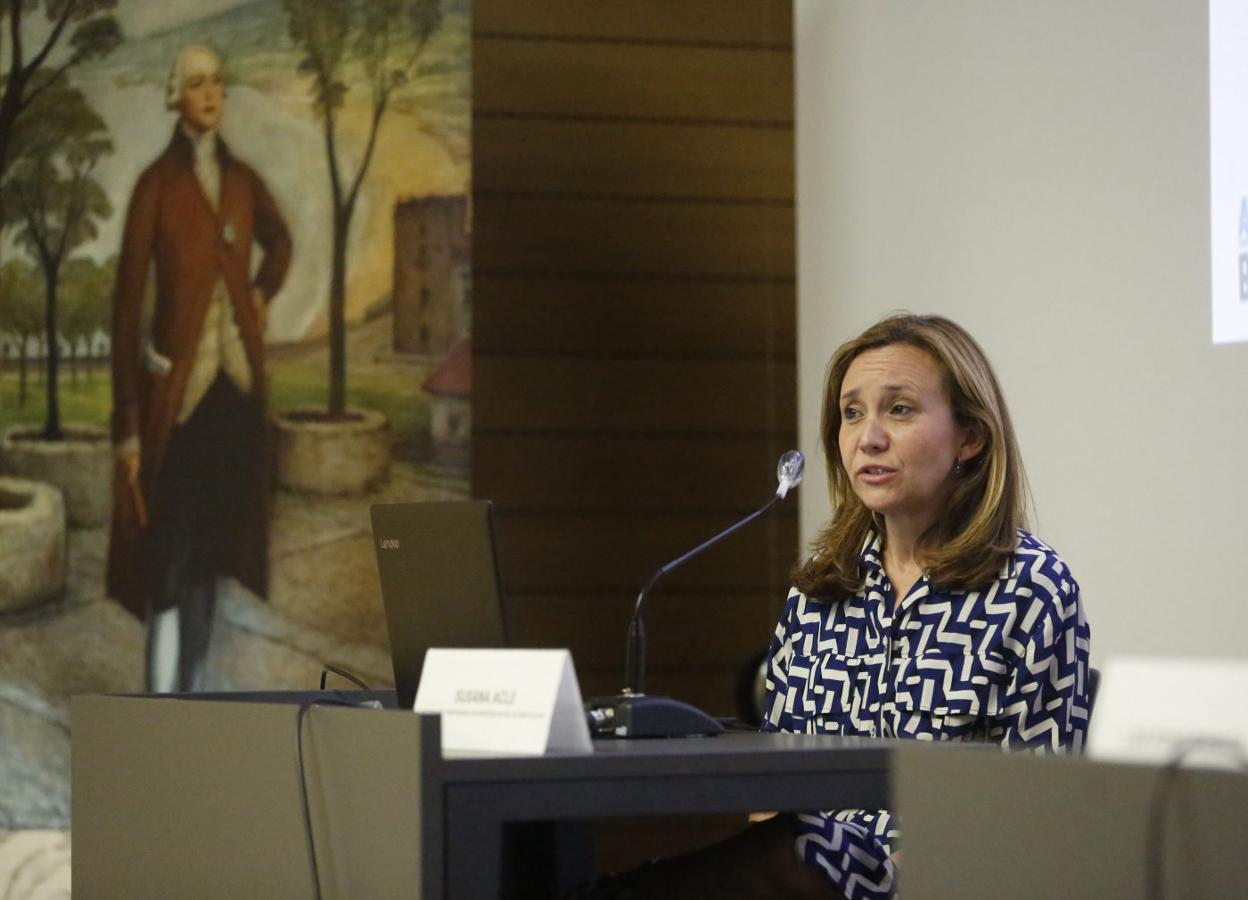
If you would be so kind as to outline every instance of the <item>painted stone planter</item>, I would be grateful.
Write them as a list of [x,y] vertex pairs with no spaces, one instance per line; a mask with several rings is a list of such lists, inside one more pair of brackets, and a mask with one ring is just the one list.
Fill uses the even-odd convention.
[[66,576],[66,531],[64,507],[61,492],[51,485],[17,478],[0,477],[0,613],[18,610],[56,598],[63,592]]
[[112,494],[113,450],[108,430],[95,426],[69,422],[63,429],[66,438],[57,442],[41,439],[39,426],[14,426],[6,429],[0,437],[0,473],[51,484],[62,490],[66,517],[69,527],[82,528],[100,527],[108,523],[111,510]]
[[376,411],[351,408],[344,419],[329,419],[321,407],[299,407],[276,415],[277,482],[285,489],[304,493],[338,495],[366,493],[382,485],[389,477],[390,455],[390,431],[385,417]]

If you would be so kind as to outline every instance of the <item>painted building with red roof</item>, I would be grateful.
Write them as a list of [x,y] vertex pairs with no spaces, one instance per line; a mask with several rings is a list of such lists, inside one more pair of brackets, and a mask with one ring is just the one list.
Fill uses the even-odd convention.
[[467,451],[471,438],[471,407],[472,367],[471,338],[464,338],[452,347],[446,358],[428,377],[421,386],[430,398],[430,426],[433,449],[436,456]]

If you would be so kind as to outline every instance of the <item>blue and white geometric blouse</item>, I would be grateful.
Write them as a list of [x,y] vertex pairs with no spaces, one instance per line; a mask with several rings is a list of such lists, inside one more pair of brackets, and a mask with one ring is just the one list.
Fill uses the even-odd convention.
[[[1018,547],[993,584],[976,591],[934,589],[922,576],[893,611],[893,589],[882,566],[881,537],[873,533],[864,544],[859,563],[866,580],[858,594],[831,604],[813,600],[795,590],[789,596],[770,648],[763,730],[928,740],[991,741],[1006,748],[1048,753],[1080,751],[1086,734],[1089,630],[1082,611],[1077,583],[1055,551],[1020,529]],[[841,810],[797,815],[798,852],[805,861],[819,867],[849,899],[890,897],[894,881],[893,850],[898,833],[887,811]]]

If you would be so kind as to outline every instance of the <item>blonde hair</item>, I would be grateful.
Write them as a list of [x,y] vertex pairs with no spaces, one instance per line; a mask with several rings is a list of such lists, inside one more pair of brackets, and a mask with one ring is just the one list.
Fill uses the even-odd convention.
[[990,583],[1017,546],[1017,530],[1026,526],[1026,479],[1012,424],[1000,386],[983,350],[961,326],[943,317],[902,314],[887,317],[837,349],[827,369],[821,426],[833,511],[832,519],[813,544],[813,556],[793,569],[793,583],[806,595],[832,600],[857,592],[864,581],[858,563],[863,544],[875,525],[872,513],[855,494],[839,450],[841,388],[849,366],[863,352],[899,343],[926,352],[940,367],[955,421],[983,440],[983,448],[962,466],[946,509],[921,540],[922,562],[933,585],[966,590]]

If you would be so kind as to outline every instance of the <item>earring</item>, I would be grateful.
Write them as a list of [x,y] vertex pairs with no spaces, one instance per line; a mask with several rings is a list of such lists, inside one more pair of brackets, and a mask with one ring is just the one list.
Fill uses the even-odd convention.
[[960,458],[956,458],[953,465],[953,474],[955,478],[961,478],[965,469],[965,462]]

